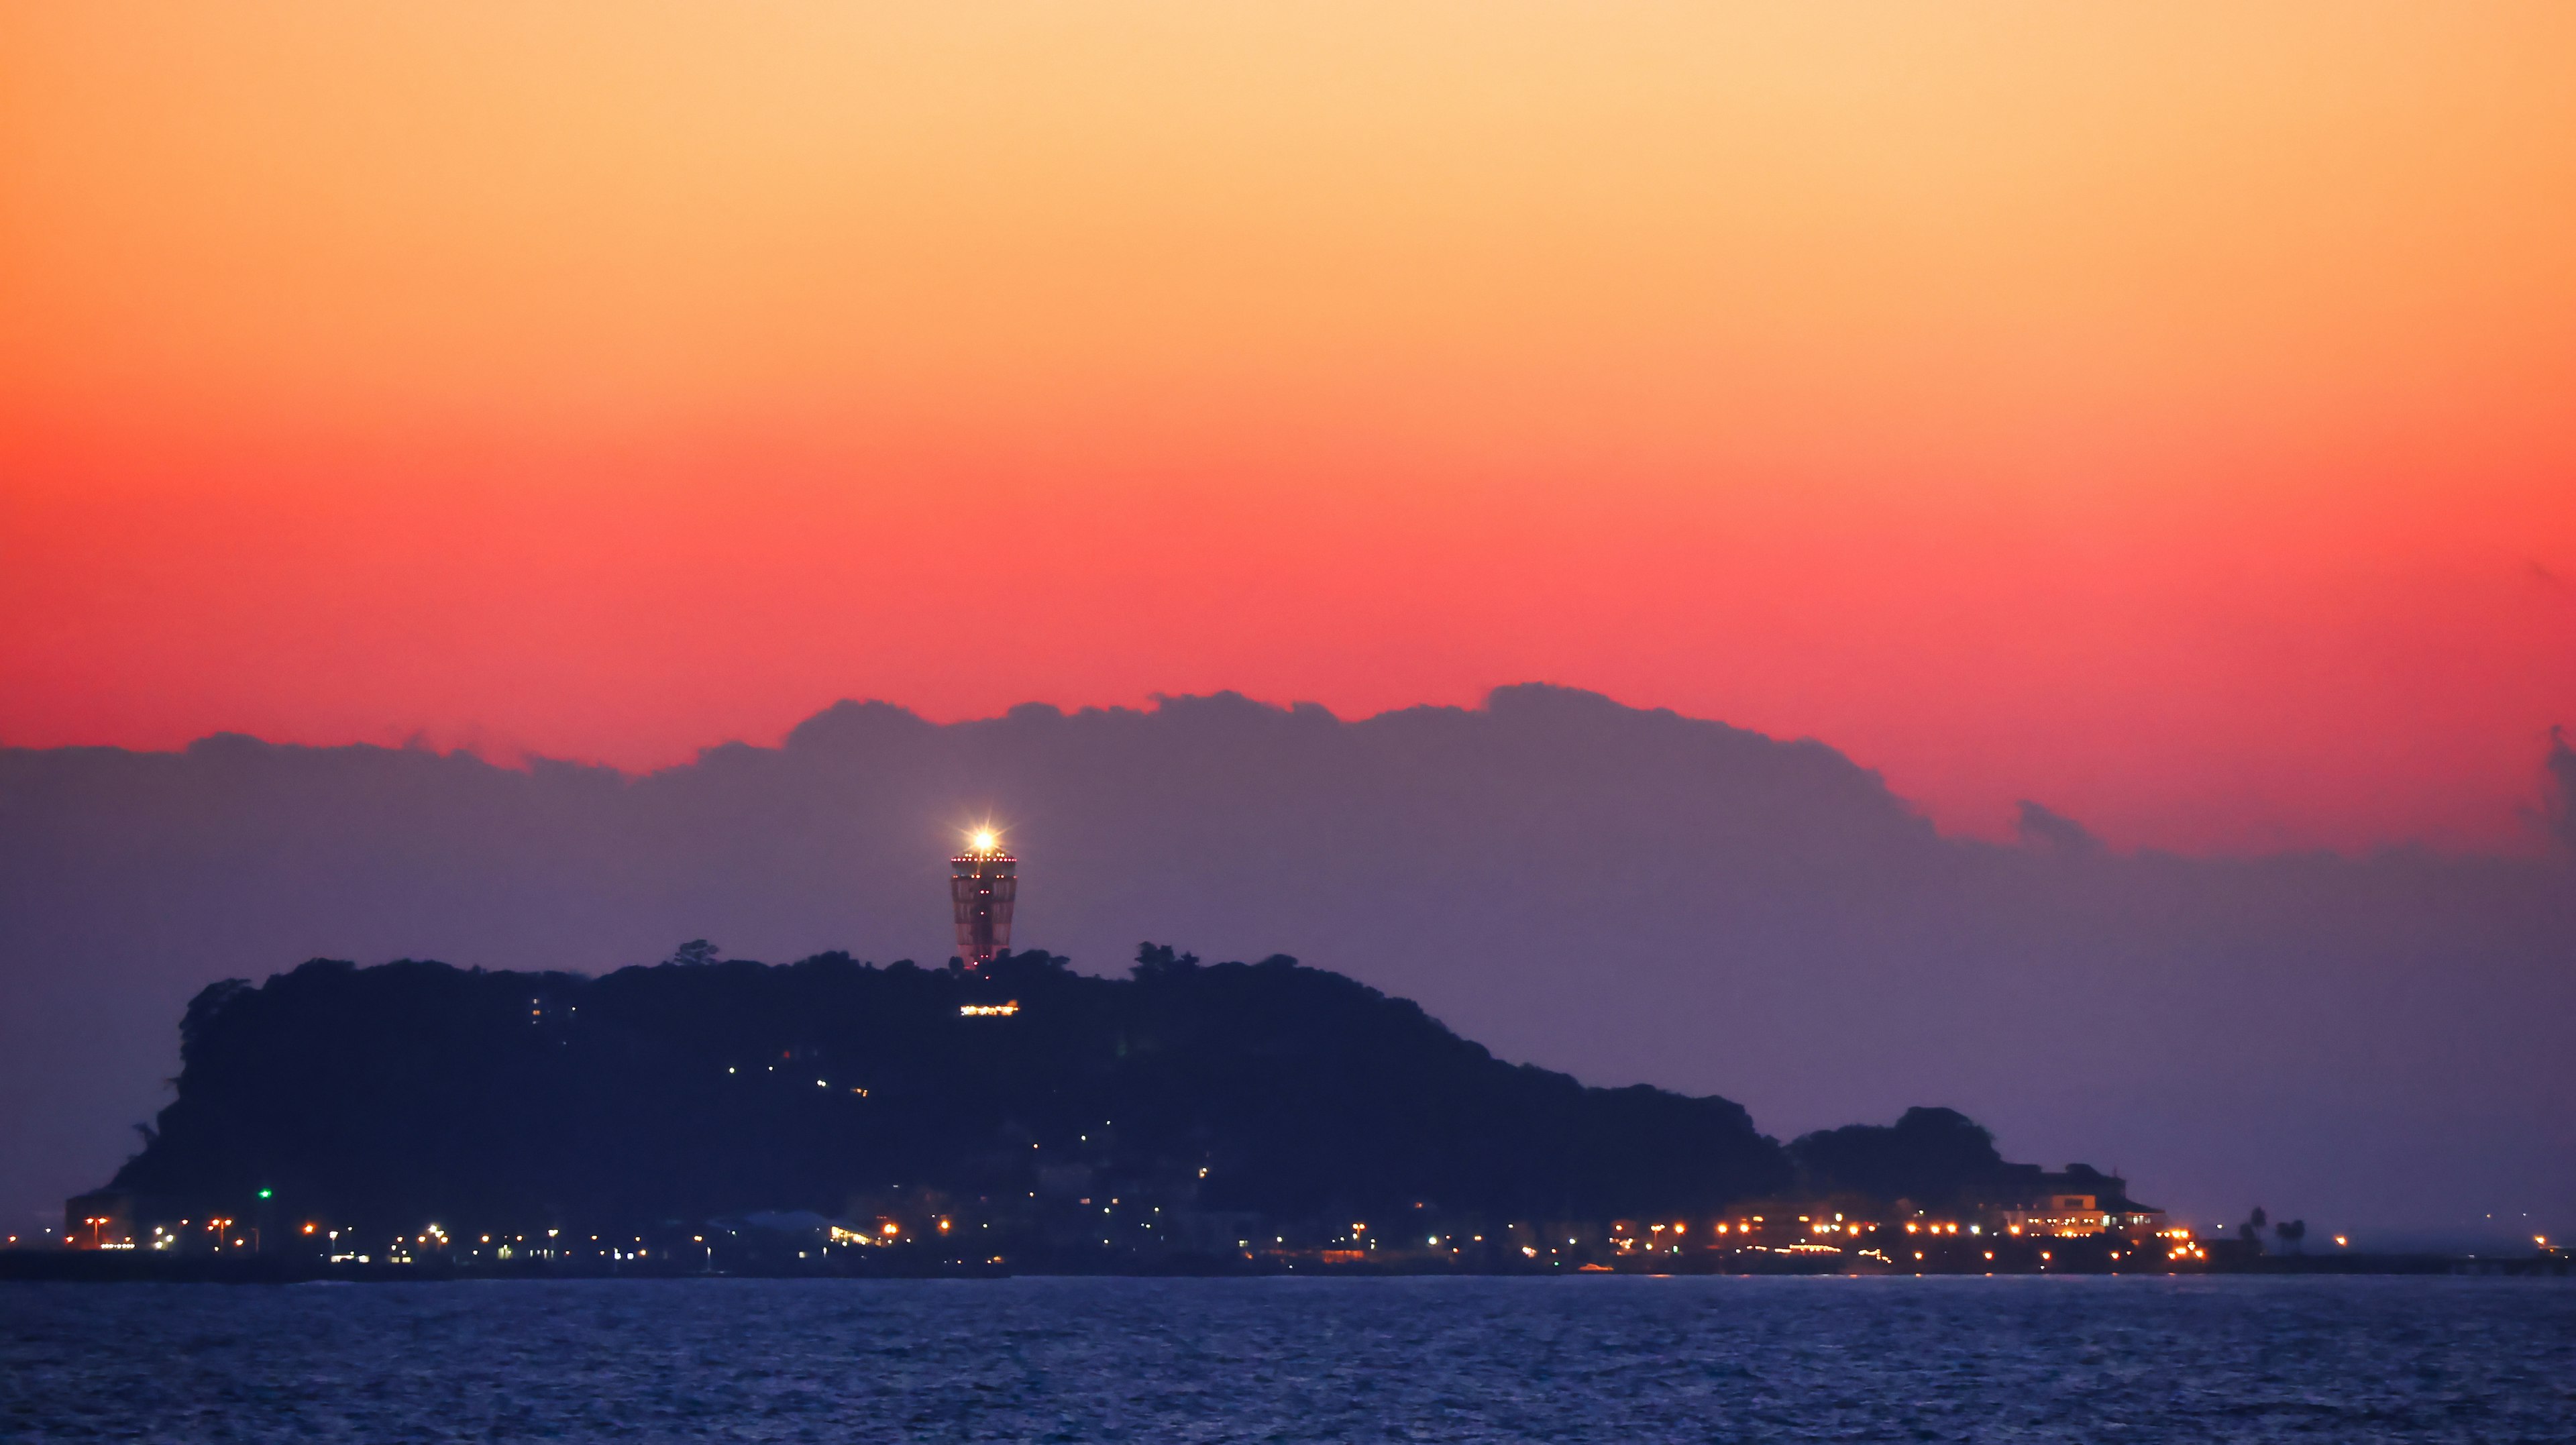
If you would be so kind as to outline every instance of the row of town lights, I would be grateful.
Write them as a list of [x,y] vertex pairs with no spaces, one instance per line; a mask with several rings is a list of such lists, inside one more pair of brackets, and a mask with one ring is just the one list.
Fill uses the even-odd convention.
[[[1801,1222],[1809,1222],[1812,1233],[1846,1232],[1855,1236],[1865,1230],[1874,1231],[1880,1226],[1873,1223],[1847,1222],[1838,1213],[1831,1222],[1800,1217]],[[1955,1223],[1924,1225],[1911,1221],[1905,1226],[1908,1233],[1927,1231],[1934,1234],[1958,1234],[1959,1226]],[[414,1241],[425,1244],[435,1241],[443,1245],[449,1242],[442,1226],[432,1221]],[[1678,1221],[1670,1224],[1656,1223],[1649,1225],[1650,1234],[1660,1234],[1669,1230],[1676,1238],[1687,1232],[1688,1223]],[[92,1229],[96,1239],[105,1226],[114,1222],[114,1216],[87,1216],[82,1222]],[[1764,1222],[1763,1216],[1753,1216],[1750,1220],[1740,1221],[1733,1228],[1745,1234],[1753,1234],[1755,1225]],[[211,1218],[206,1225],[209,1230],[220,1233],[237,1221],[229,1218]],[[1350,1226],[1353,1236],[1364,1234],[1368,1227],[1365,1222],[1355,1222]],[[2173,1237],[2188,1239],[2189,1230],[2174,1230],[2166,1232]],[[308,1235],[315,1233],[318,1225],[308,1222],[302,1226],[302,1232]],[[883,1233],[890,1236],[899,1232],[896,1225],[889,1223],[883,1226]],[[1723,1221],[1714,1226],[1717,1233],[1728,1233],[1731,1227]],[[2334,1241],[2339,1247],[2348,1244],[2348,1236],[2334,1236]],[[950,1228],[950,1222],[942,1218],[937,1227],[944,1232]],[[2546,1237],[2534,1236],[2535,1244],[2546,1247]],[[1208,1168],[1202,1166],[1197,1172],[1199,1178],[1208,1177]],[[1979,1225],[1969,1225],[1969,1233],[1973,1235],[1982,1231]],[[340,1230],[329,1231],[328,1238],[337,1240]],[[547,1236],[552,1239],[560,1231],[548,1230]],[[480,1242],[491,1243],[490,1235],[483,1235]],[[260,1197],[270,1197],[270,1191],[261,1190]],[[1567,1244],[1579,1243],[1576,1239],[1568,1237]],[[1438,1241],[1436,1236],[1429,1241],[1435,1245]],[[1103,1213],[1110,1212],[1108,1206],[1103,1206]],[[156,1234],[161,1232],[161,1226],[155,1226]],[[1111,1199],[1112,1206],[1122,1201]],[[1086,1198],[1082,1203],[1087,1204],[1093,1202]],[[183,1219],[182,1226],[191,1222]],[[2017,1226],[2012,1232],[2019,1234]]]
[[[1801,1215],[1798,1222],[1808,1225],[1810,1233],[1819,1235],[1842,1234],[1853,1236],[1878,1230],[1879,1224],[1848,1220],[1843,1214],[1836,1213],[1830,1220]],[[2174,1228],[2159,1232],[2170,1242],[2168,1259],[2206,1259],[2206,1251],[2193,1238],[2189,1228]],[[1740,1218],[1732,1223],[1720,1221],[1714,1225],[1714,1233],[1721,1235],[1736,1233],[1752,1235],[1757,1226],[1767,1223],[1766,1216],[1755,1215]],[[1905,1228],[1908,1234],[1957,1235],[1961,1229],[1958,1223],[1948,1221],[1930,1222],[1907,1221]],[[104,1230],[116,1221],[113,1215],[84,1216],[80,1224],[91,1230],[93,1248],[109,1248],[104,1239]],[[433,1221],[410,1243],[445,1248],[451,1243],[442,1227]],[[1655,1223],[1648,1226],[1648,1238],[1658,1245],[1663,1242],[1652,1238],[1668,1233],[1677,1241],[1688,1232],[1687,1222],[1676,1221],[1669,1224]],[[237,1221],[228,1217],[217,1217],[206,1220],[205,1228],[217,1236],[217,1246],[222,1247],[224,1236]],[[164,1226],[154,1226],[153,1249],[165,1249],[177,1242],[177,1235],[168,1234]],[[885,1243],[900,1238],[901,1228],[891,1221],[880,1225],[879,1234]],[[1366,1222],[1352,1222],[1349,1237],[1355,1242],[1374,1244],[1364,1239],[1368,1228]],[[1614,1235],[1614,1240],[1624,1252],[1637,1243],[1637,1237],[1632,1235]],[[860,1240],[861,1236],[836,1228],[831,1232],[834,1239]],[[952,1220],[941,1218],[936,1221],[937,1231],[944,1235],[952,1230]],[[274,1189],[263,1187],[256,1191],[257,1198],[264,1202],[274,1198]],[[2534,1245],[2545,1251],[2550,1248],[2546,1235],[2533,1235]],[[2350,1246],[2349,1235],[2331,1237],[2338,1248]],[[231,1247],[240,1248],[255,1243],[255,1239],[233,1239]],[[302,1234],[315,1235],[318,1226],[308,1221],[302,1227]],[[1426,1237],[1427,1246],[1437,1248],[1442,1237],[1434,1234]],[[2019,1236],[2024,1232],[2019,1224],[2007,1225],[2009,1234]],[[1970,1224],[1966,1231],[1973,1236],[1982,1233],[1982,1225]],[[343,1231],[331,1230],[325,1236],[335,1244]],[[2043,1262],[2054,1259],[2050,1251],[2041,1251],[2040,1257]],[[397,1239],[393,1246],[398,1252],[405,1249],[405,1242]],[[1535,1247],[1524,1247],[1524,1254],[1535,1258]],[[2042,1221],[2052,1223],[2072,1223],[2077,1221],[2071,1217],[2063,1220]],[[2103,1224],[2115,1223],[2112,1215],[2102,1215]],[[1209,1171],[1204,1165],[1198,1171],[1198,1177],[1205,1178]],[[490,1235],[482,1235],[479,1242],[489,1245],[492,1241]],[[1580,1241],[1569,1235],[1565,1243],[1571,1247]],[[548,1230],[548,1240],[556,1238],[560,1231]],[[334,1261],[351,1258],[344,1254],[333,1254]],[[2121,1258],[2121,1252],[2113,1251],[2109,1257],[2114,1260]],[[130,1241],[112,1247],[132,1248]],[[1991,1250],[1983,1256],[1989,1261],[1995,1257]],[[18,1237],[9,1235],[8,1243],[15,1244]],[[828,1087],[828,1081],[818,1080],[818,1086]],[[1111,1213],[1110,1207],[1103,1205],[1103,1214]],[[1079,1136],[1084,1143],[1089,1141],[1086,1133]],[[704,1243],[704,1236],[695,1236],[696,1242]],[[1918,1251],[1914,1257],[1919,1260],[1925,1257]],[[520,1235],[517,1240],[524,1244],[526,1236]],[[181,1220],[182,1228],[193,1222]],[[1477,1235],[1474,1239],[1481,1244],[1483,1236]],[[1810,1246],[1798,1245],[1791,1248],[1806,1249]],[[612,1250],[622,1259],[625,1253]],[[364,1263],[366,1256],[354,1256]],[[1112,1198],[1113,1207],[1121,1201]],[[639,1235],[635,1242],[644,1243]],[[256,1228],[249,1233],[256,1237]],[[1161,1213],[1158,1205],[1153,1212]]]
[[[1877,1229],[1878,1225],[1846,1220],[1839,1214],[1831,1221],[1801,1217],[1801,1221],[1809,1224],[1811,1233],[1845,1233],[1853,1235]],[[2163,1230],[2166,1237],[2177,1242],[2167,1255],[2169,1259],[2189,1258],[2206,1259],[2205,1252],[2191,1241],[2189,1229]],[[452,1242],[442,1226],[433,1221],[408,1243],[422,1246],[449,1247]],[[1908,1233],[1927,1231],[1936,1234],[1956,1234],[1959,1228],[1954,1222],[1926,1225],[1914,1222],[1907,1225]],[[1687,1233],[1687,1223],[1678,1221],[1668,1225],[1659,1223],[1648,1226],[1650,1236],[1670,1233],[1676,1240]],[[93,1230],[94,1239],[99,1238],[105,1226],[114,1222],[113,1216],[86,1216],[82,1222]],[[902,1231],[898,1224],[887,1220],[878,1227],[882,1242],[891,1243],[900,1237]],[[1365,1238],[1369,1227],[1365,1222],[1355,1221],[1349,1226],[1352,1242],[1375,1245]],[[206,1221],[206,1228],[220,1237],[235,1221],[229,1218],[218,1217]],[[835,1241],[876,1242],[858,1234],[835,1227],[830,1233]],[[396,1262],[410,1262],[406,1242],[397,1238],[392,1247]],[[935,1228],[943,1237],[953,1230],[953,1220],[942,1216],[935,1221]],[[604,1252],[620,1259],[642,1256],[643,1251],[627,1252],[616,1245]],[[1742,1233],[1751,1234],[1755,1224],[1765,1222],[1761,1215],[1737,1223]],[[367,1255],[333,1254],[334,1262],[353,1258],[362,1263],[367,1262]],[[1442,1237],[1434,1233],[1426,1237],[1426,1246],[1436,1248],[1440,1245]],[[153,1248],[165,1248],[176,1239],[156,1238]],[[309,1222],[302,1226],[302,1232],[308,1235],[316,1233],[319,1226]],[[2041,1251],[2039,1257],[2043,1264],[2053,1262],[2053,1251]],[[2534,1243],[2545,1250],[2548,1246],[2547,1237],[2534,1235]],[[1617,1240],[1623,1249],[1636,1242],[1633,1235]],[[325,1236],[335,1244],[343,1231],[331,1230]],[[1536,1258],[1537,1248],[1525,1246],[1522,1253],[1529,1257]],[[2334,1236],[2337,1246],[2348,1246],[2348,1236]],[[487,1246],[493,1242],[491,1235],[479,1235],[479,1242]],[[1715,1227],[1718,1233],[1729,1233],[1729,1226],[1722,1222]],[[560,1230],[548,1230],[545,1236],[551,1241],[559,1236]],[[1567,1236],[1565,1243],[1571,1247],[1579,1243],[1577,1237]],[[1984,1258],[1990,1262],[1995,1256],[1992,1250],[1984,1252]],[[693,1236],[694,1243],[705,1244],[705,1236]],[[1968,1229],[1972,1235],[1980,1232],[1980,1226],[1972,1225]],[[2115,1261],[2123,1256],[2115,1250],[2109,1257]],[[155,1226],[156,1237],[164,1234],[163,1227]],[[235,1240],[232,1245],[240,1247],[249,1241]],[[1920,1261],[1925,1256],[1917,1250],[1913,1256]],[[643,1236],[636,1236],[634,1243],[644,1244]],[[1484,1237],[1476,1234],[1474,1241],[1482,1244]],[[519,1235],[516,1242],[525,1243],[526,1235]],[[507,1258],[508,1246],[504,1244],[502,1254]],[[600,1237],[595,1235],[589,1238],[596,1244]],[[1104,1214],[1112,1212],[1108,1206],[1103,1206]],[[1791,1248],[1807,1249],[1812,1247],[1800,1245]],[[1113,1198],[1112,1205],[1122,1202]],[[1161,1212],[1157,1205],[1153,1212]],[[16,1243],[14,1235],[9,1242]]]

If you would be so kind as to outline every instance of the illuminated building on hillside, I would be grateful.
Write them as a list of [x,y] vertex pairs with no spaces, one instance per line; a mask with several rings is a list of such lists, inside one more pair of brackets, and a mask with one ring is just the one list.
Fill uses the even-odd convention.
[[969,970],[980,969],[1009,947],[1016,887],[1016,859],[1001,847],[997,832],[985,827],[971,834],[966,849],[952,859],[952,896],[959,958]]

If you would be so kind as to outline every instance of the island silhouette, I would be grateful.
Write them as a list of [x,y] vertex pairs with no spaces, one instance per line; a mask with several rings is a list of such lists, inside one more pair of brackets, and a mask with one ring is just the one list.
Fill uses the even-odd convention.
[[1606,1088],[1496,1057],[1407,1001],[1287,957],[1209,964],[1167,945],[1143,944],[1127,978],[1088,977],[1046,951],[1004,953],[984,968],[871,965],[834,952],[782,966],[721,958],[701,940],[663,962],[599,976],[314,960],[256,986],[234,979],[205,988],[186,1010],[176,1096],[107,1188],[72,1200],[66,1231],[172,1260],[216,1251],[376,1264],[757,1264],[944,1267],[1146,1268],[1413,1265],[1578,1269],[1626,1259],[1663,1267],[1896,1263],[1899,1236],[1992,1269],[1997,1245],[2027,1256],[2018,1221],[2083,1210],[2070,1231],[2085,1258],[2171,1264],[2177,1257],[2121,1180],[2079,1164],[2057,1173],[2002,1159],[1988,1131],[1949,1108],[1775,1141],[1735,1102],[1641,1086]]

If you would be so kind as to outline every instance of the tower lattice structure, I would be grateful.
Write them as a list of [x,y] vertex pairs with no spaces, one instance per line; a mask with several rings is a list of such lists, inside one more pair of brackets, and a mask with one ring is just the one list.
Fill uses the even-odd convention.
[[989,834],[979,834],[952,861],[952,891],[958,955],[968,970],[980,970],[1009,947],[1017,882],[1016,859]]

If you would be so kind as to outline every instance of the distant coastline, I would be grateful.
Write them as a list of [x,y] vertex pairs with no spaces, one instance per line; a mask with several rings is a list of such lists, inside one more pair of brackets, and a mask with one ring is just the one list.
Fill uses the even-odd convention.
[[1287,958],[1215,965],[1148,943],[1128,979],[1087,978],[1047,953],[1004,954],[982,971],[869,965],[832,953],[781,968],[694,953],[600,978],[314,961],[256,987],[236,980],[206,989],[187,1010],[177,1097],[109,1185],[67,1201],[63,1234],[0,1253],[0,1278],[257,1280],[740,1275],[832,1276],[1713,1273],[2564,1272],[2564,1256],[2544,1248],[2526,1260],[2297,1251],[2305,1228],[2281,1224],[2276,1255],[2258,1232],[2203,1239],[2131,1197],[2127,1181],[2080,1164],[2056,1171],[2002,1160],[1986,1130],[1947,1108],[1776,1142],[1729,1100],[1600,1087],[1496,1059],[1406,1002]]
[[0,1250],[0,1282],[237,1284],[388,1283],[486,1280],[655,1280],[737,1278],[871,1279],[1069,1277],[1222,1278],[1307,1277],[1349,1279],[1443,1276],[1554,1278],[1709,1276],[1825,1277],[1830,1276],[1983,1277],[2041,1275],[2096,1277],[2187,1274],[2214,1277],[2418,1276],[2576,1278],[2576,1261],[2562,1253],[2510,1256],[2399,1253],[2286,1256],[2235,1252],[2189,1268],[2124,1268],[2069,1255],[2058,1268],[2042,1269],[2023,1259],[2010,1267],[1921,1269],[1832,1261],[1781,1261],[1759,1265],[1698,1259],[1671,1263],[1615,1258],[1593,1271],[1570,1271],[1510,1265],[1460,1266],[1410,1260],[1391,1263],[1235,1263],[1222,1259],[1100,1262],[1088,1270],[1059,1259],[1038,1267],[845,1258],[798,1267],[776,1261],[694,1266],[670,1259],[494,1265],[451,1261],[357,1264],[285,1257],[165,1257],[151,1253],[20,1247]]

